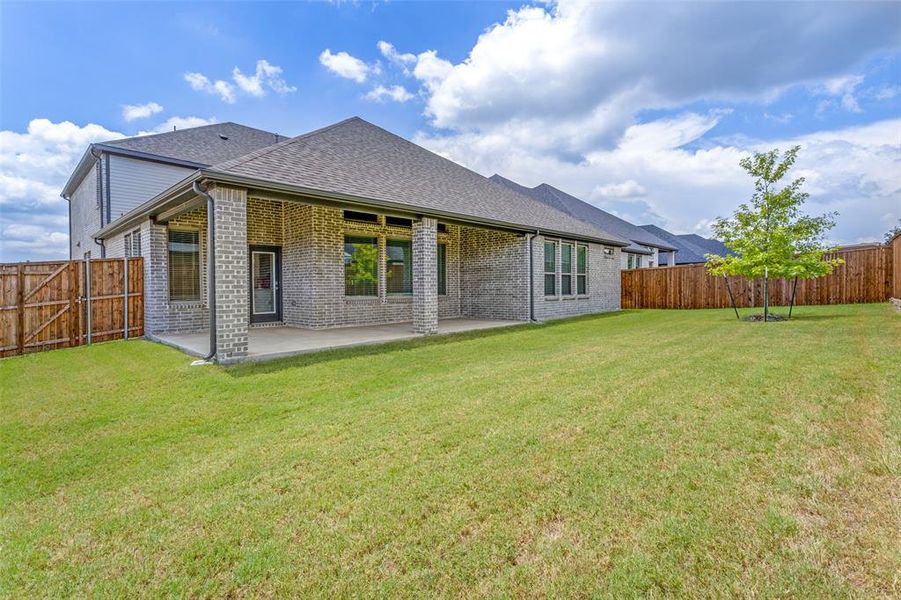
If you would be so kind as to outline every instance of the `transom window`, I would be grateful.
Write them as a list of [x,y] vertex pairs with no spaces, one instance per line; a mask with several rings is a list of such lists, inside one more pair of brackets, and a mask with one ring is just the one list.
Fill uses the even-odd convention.
[[375,214],[349,210],[344,210],[343,215],[345,220],[372,223],[378,223],[378,216]]
[[544,242],[544,292],[546,296],[556,296],[556,242]]
[[378,292],[378,249],[376,237],[366,237],[346,236],[344,246],[345,290],[346,296],[376,296]]
[[393,240],[389,239],[386,243],[386,288],[388,294],[397,295],[412,295],[412,246],[410,240]]
[[386,225],[391,226],[408,228],[412,228],[412,220],[408,218],[397,217],[393,216],[386,216],[385,221]]
[[168,266],[169,300],[175,302],[195,302],[200,300],[200,233],[195,230],[181,230],[169,229],[168,234]]

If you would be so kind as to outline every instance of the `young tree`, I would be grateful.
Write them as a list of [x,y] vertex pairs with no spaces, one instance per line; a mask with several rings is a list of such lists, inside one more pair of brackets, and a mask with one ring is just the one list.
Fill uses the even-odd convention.
[[764,278],[764,322],[769,318],[769,279],[773,277],[797,280],[817,277],[830,273],[843,261],[837,258],[826,258],[826,254],[835,250],[824,245],[823,238],[825,233],[834,226],[836,213],[830,213],[817,217],[803,215],[800,209],[809,195],[801,190],[805,178],[796,178],[782,188],[778,187],[796,160],[800,147],[795,145],[780,157],[778,150],[755,154],[740,161],[742,168],[755,179],[755,190],[750,203],[742,203],[730,219],[718,218],[712,228],[715,234],[735,255],[726,256],[706,255],[708,272],[714,275]]
[[899,219],[899,224],[895,226],[884,235],[884,240],[886,244],[892,241],[897,235],[901,234],[901,219]]

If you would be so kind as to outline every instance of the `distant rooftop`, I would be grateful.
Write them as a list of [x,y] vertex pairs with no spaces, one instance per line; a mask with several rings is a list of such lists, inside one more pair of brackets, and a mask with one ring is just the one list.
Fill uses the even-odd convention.
[[657,236],[614,215],[548,184],[543,183],[533,188],[529,188],[496,174],[488,179],[533,198],[549,206],[631,242],[623,251],[651,254],[644,246],[654,247],[664,251],[672,251],[675,247]]

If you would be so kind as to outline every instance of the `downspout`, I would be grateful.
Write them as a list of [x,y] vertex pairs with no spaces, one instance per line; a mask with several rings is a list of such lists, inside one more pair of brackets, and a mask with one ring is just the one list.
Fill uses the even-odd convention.
[[536,230],[536,232],[527,234],[528,244],[529,281],[529,292],[528,296],[529,300],[529,322],[536,322],[535,316],[534,297],[534,271],[533,248],[533,243],[534,237],[540,235],[540,230]]
[[216,297],[215,274],[215,202],[213,197],[195,180],[192,185],[193,191],[197,194],[206,198],[208,229],[207,235],[208,273],[208,303],[209,325],[209,353],[202,359],[208,361],[213,359],[217,353],[216,322]]

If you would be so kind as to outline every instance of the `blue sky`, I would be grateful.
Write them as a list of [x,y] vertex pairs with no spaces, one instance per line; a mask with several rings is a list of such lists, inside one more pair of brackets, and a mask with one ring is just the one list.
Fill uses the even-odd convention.
[[710,221],[747,199],[752,187],[736,164],[746,153],[775,146],[803,145],[797,173],[807,177],[811,212],[839,211],[835,242],[876,240],[901,217],[901,3],[850,4],[670,3],[637,4],[417,3],[5,3],[0,6],[0,224],[2,260],[53,258],[66,255],[66,205],[57,193],[88,142],[214,121],[235,121],[292,136],[356,114],[488,175],[497,172],[531,186],[545,181],[640,224],[651,221],[678,233],[707,233]]

